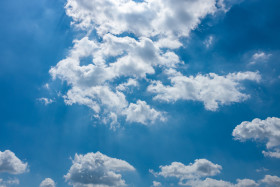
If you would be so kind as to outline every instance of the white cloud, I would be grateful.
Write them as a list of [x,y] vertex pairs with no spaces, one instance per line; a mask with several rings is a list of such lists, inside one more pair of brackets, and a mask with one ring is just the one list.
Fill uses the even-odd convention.
[[239,178],[236,183],[237,184],[234,184],[230,182],[221,180],[218,180],[210,178],[207,178],[203,180],[190,180],[185,183],[180,185],[185,185],[195,187],[255,187],[259,186],[259,184],[253,180],[247,179],[240,180]]
[[234,129],[232,134],[236,140],[244,141],[249,140],[251,140],[263,142],[266,144],[266,148],[270,151],[269,152],[263,151],[264,155],[267,156],[278,158],[280,158],[280,119],[275,117],[268,117],[267,119],[263,120],[257,118],[250,122],[249,121],[245,121],[243,122]]
[[119,85],[118,85],[116,89],[121,91],[125,91],[126,90],[130,87],[136,87],[140,85],[138,84],[137,80],[131,78],[129,79],[128,80],[128,81]]
[[[119,38],[110,34],[105,35],[101,44],[90,40],[86,37],[78,41],[75,41],[75,45],[67,58],[59,62],[56,66],[51,68],[50,73],[54,79],[59,78],[67,82],[72,87],[64,97],[65,103],[71,105],[75,103],[88,106],[97,113],[100,113],[102,108],[106,112],[112,113],[119,115],[124,115],[129,108],[126,107],[134,106],[134,104],[129,105],[123,92],[128,87],[138,85],[136,78],[144,78],[149,73],[154,73],[154,69],[153,66],[165,66],[172,67],[179,62],[179,57],[172,52],[161,53],[159,48],[153,45],[152,41],[148,39],[140,39],[139,42],[134,39],[127,37]],[[125,77],[130,76],[134,77],[134,79],[128,78],[127,82],[118,86],[114,92],[111,83],[115,79],[123,76]],[[81,58],[91,57],[92,61],[87,65],[80,65]],[[116,59],[111,63],[106,63],[107,57],[113,57]],[[143,122],[153,120],[147,115],[147,119],[143,119]],[[134,121],[129,117],[128,117],[129,121]]]
[[126,121],[131,122],[136,122],[144,124],[147,124],[148,122],[153,123],[158,119],[162,121],[165,121],[163,114],[150,107],[145,101],[138,100],[136,104],[132,103],[129,106],[124,112],[124,113],[126,116]]
[[[124,32],[130,32],[140,36],[150,37],[153,36],[162,36],[160,37],[173,36],[177,37],[184,36],[188,36],[190,31],[196,28],[202,19],[209,14],[213,14],[217,11],[216,2],[215,0],[205,0],[189,1],[179,0],[175,3],[171,0],[146,0],[142,2],[136,2],[132,0],[106,0],[102,1],[94,0],[68,0],[66,6],[65,5],[67,15],[73,18],[73,24],[78,27],[85,30],[96,29],[99,35],[102,35],[109,32],[113,34],[120,34]],[[223,2],[219,1],[219,8]]]
[[202,177],[213,176],[219,174],[222,168],[219,164],[215,164],[205,159],[198,159],[193,163],[188,164],[190,165],[183,165],[185,164],[179,162],[175,162],[171,163],[171,165],[164,166],[160,166],[160,172],[158,172],[150,171],[156,176],[163,176],[164,178],[173,177],[177,178],[179,179],[181,184],[182,184],[184,180],[191,179],[198,179]]
[[122,179],[122,175],[118,173],[125,171],[135,171],[135,168],[125,161],[118,159],[109,157],[99,152],[95,153],[89,153],[85,155],[75,155],[75,159],[72,161],[73,163],[70,169],[66,175],[65,174],[65,179],[75,186],[94,187],[99,187],[120,186],[124,186],[126,182]]
[[55,187],[56,186],[54,181],[50,178],[46,178],[40,183],[40,187]]
[[164,166],[160,166],[160,172],[155,172],[152,170],[149,171],[156,177],[161,176],[165,178],[169,178],[171,177],[179,179],[178,186],[205,187],[256,187],[265,185],[266,186],[280,186],[280,178],[277,176],[266,175],[263,179],[257,181],[250,179],[237,179],[235,184],[228,181],[213,179],[208,176],[215,176],[221,173],[222,166],[213,163],[205,159],[197,159],[193,164],[185,165],[179,162],[174,162],[170,165]]
[[[173,50],[182,46],[180,39],[188,36],[191,31],[197,28],[203,18],[216,12],[225,10],[224,0],[199,0],[193,1],[177,0],[175,4],[173,0],[146,0],[139,2],[131,0],[68,0],[65,6],[67,15],[73,19],[72,25],[87,32],[86,36],[78,40],[74,40],[74,45],[66,58],[57,63],[49,72],[53,79],[60,79],[68,84],[70,89],[64,96],[65,103],[69,105],[76,104],[85,105],[89,107],[95,112],[94,116],[98,116],[105,122],[111,123],[111,127],[117,127],[119,116],[125,117],[128,122],[138,122],[144,124],[152,123],[157,120],[164,121],[163,112],[157,111],[150,106],[144,101],[140,101],[139,98],[132,98],[138,103],[130,103],[126,97],[129,88],[139,86],[139,80],[151,81],[146,76],[156,74],[157,69],[164,70],[172,68],[176,69],[179,63],[182,63],[179,57]],[[195,78],[185,77],[187,79],[193,79],[192,86],[198,86],[203,92],[187,90],[187,97],[174,92],[178,92],[177,83],[170,89],[158,83],[159,89],[150,85],[150,91],[158,91],[167,93],[160,93],[154,98],[160,98],[164,100],[170,100],[185,99],[203,101],[207,110],[215,110],[221,105],[245,100],[249,96],[240,92],[239,80],[235,79],[238,75],[232,78],[217,75],[213,73],[205,76],[200,75]],[[90,38],[92,31],[97,32],[98,38],[94,40]],[[222,93],[216,91],[208,83],[221,89]],[[211,45],[213,37],[210,37],[207,45]],[[201,78],[204,83],[194,79]],[[42,98],[45,103],[52,102]],[[134,35],[128,38],[127,33]],[[116,86],[116,82],[123,82]],[[136,115],[137,111],[141,112]]]
[[219,106],[236,102],[240,102],[249,98],[249,95],[245,94],[241,92],[242,88],[239,82],[245,80],[259,81],[261,78],[258,72],[245,72],[231,73],[225,76],[221,76],[214,73],[203,75],[199,74],[196,76],[191,76],[187,77],[178,72],[174,70],[170,70],[166,72],[171,82],[171,86],[167,86],[163,85],[160,81],[155,81],[148,87],[148,91],[157,94],[153,99],[169,102],[174,102],[180,99],[184,100],[188,100],[199,101],[203,102],[206,109],[214,111],[218,109]]
[[48,105],[56,101],[52,100],[54,99],[44,98],[40,98],[37,100],[41,102],[45,105]]
[[7,150],[3,152],[0,151],[0,173],[4,173],[15,174],[21,174],[28,171],[27,167],[28,165],[28,164],[23,162],[12,152],[8,150]]
[[268,61],[272,54],[268,54],[264,52],[258,52],[254,54],[253,55],[251,58],[251,62],[248,64],[253,65],[257,63],[263,63]]
[[262,182],[261,183],[267,184],[269,186],[280,186],[280,178],[277,176],[266,175],[264,179],[260,181]]

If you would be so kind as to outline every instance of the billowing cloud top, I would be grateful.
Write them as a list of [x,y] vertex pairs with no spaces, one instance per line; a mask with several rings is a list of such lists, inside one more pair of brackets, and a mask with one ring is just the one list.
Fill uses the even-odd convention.
[[[202,19],[219,11],[225,11],[225,6],[222,0],[199,0],[193,1],[177,0],[175,4],[173,0],[146,0],[138,2],[131,0],[68,0],[65,7],[67,15],[73,19],[72,24],[78,29],[87,31],[84,37],[74,40],[74,45],[66,58],[61,61],[49,71],[53,79],[60,79],[68,84],[70,89],[64,96],[65,103],[69,105],[76,104],[85,105],[89,107],[95,112],[95,116],[104,122],[109,123],[113,129],[119,125],[118,118],[122,117],[131,123],[135,122],[147,125],[153,123],[167,121],[164,117],[164,111],[159,111],[147,103],[144,98],[127,98],[128,93],[134,93],[135,89],[143,95],[155,94],[154,99],[173,102],[179,99],[203,102],[207,110],[215,111],[222,105],[241,102],[249,98],[248,94],[242,93],[241,80],[259,81],[261,77],[258,72],[246,72],[230,73],[226,75],[219,75],[212,73],[187,77],[180,72],[178,66],[183,63],[174,50],[184,45],[179,41],[183,37],[188,37],[190,32],[198,27]],[[157,75],[162,72],[161,77],[167,77],[172,85],[163,85],[162,80],[157,80],[155,76],[149,79],[147,75]],[[146,84],[138,84],[141,82]]]
[[122,175],[118,172],[127,171],[135,171],[134,167],[125,161],[118,159],[109,157],[99,152],[95,153],[89,153],[85,155],[75,155],[75,159],[73,160],[73,164],[67,174],[65,175],[65,179],[75,186],[91,185],[92,186],[102,186],[106,187],[113,186],[124,186],[126,182],[122,179]]
[[15,174],[21,174],[28,171],[28,167],[27,169],[28,164],[23,162],[12,152],[8,150],[7,150],[3,152],[0,151],[0,173],[2,172],[6,173]]
[[40,187],[55,187],[56,186],[54,181],[50,178],[48,178],[44,179],[40,184]]
[[[250,179],[237,179],[235,183],[227,181],[214,179],[209,176],[215,176],[221,172],[222,166],[215,164],[208,160],[204,159],[197,159],[193,164],[185,165],[179,162],[174,162],[170,165],[164,166],[160,166],[160,172],[155,172],[152,170],[150,170],[156,177],[161,176],[165,178],[174,177],[180,180],[179,181],[178,186],[204,187],[248,187],[269,186],[279,186],[280,182],[280,178],[277,176],[266,175],[262,180],[257,181]],[[161,182],[154,182],[155,186],[161,186]]]
[[217,11],[216,0],[199,0],[193,1],[177,0],[175,4],[173,0],[145,0],[142,2],[136,2],[132,0],[105,0],[101,1],[97,0],[68,0],[66,7],[67,15],[73,18],[73,24],[82,29],[88,30],[94,28],[96,29],[100,36],[109,32],[113,34],[120,34],[124,32],[129,32],[134,33],[139,36],[143,36],[148,37],[160,35],[160,36],[169,37],[188,36],[190,31],[196,27],[200,22],[201,18],[203,18],[208,14],[212,14]]
[[164,166],[160,166],[160,172],[156,173],[152,171],[156,176],[171,177],[175,177],[181,180],[179,181],[181,182],[187,179],[192,179],[196,178],[198,179],[202,177],[211,176],[213,176],[219,174],[222,168],[219,164],[215,164],[205,159],[197,159],[193,164],[185,165],[182,163],[178,162],[174,162],[170,165]]
[[267,119],[263,120],[257,118],[251,121],[252,122],[245,121],[243,122],[234,129],[233,133],[232,133],[235,138],[236,139],[242,141],[251,140],[260,141],[266,143],[266,146],[268,150],[272,150],[268,152],[264,151],[263,150],[264,155],[277,158],[280,158],[280,119],[275,117],[268,117]]

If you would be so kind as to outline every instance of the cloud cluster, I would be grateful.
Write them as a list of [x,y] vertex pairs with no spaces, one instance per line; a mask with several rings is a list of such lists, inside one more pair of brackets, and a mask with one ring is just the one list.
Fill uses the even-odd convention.
[[221,166],[217,164],[213,164],[213,163],[205,159],[197,159],[193,164],[185,165],[184,164],[179,162],[175,162],[171,163],[171,165],[164,166],[160,166],[160,172],[155,172],[151,170],[152,173],[156,176],[162,176],[166,178],[169,177],[174,177],[180,179],[180,184],[182,184],[185,180],[190,179],[198,179],[202,177],[211,176],[213,176],[219,174],[222,168]]
[[[66,82],[69,86],[69,90],[64,96],[65,103],[69,105],[76,104],[89,106],[103,122],[109,122],[112,128],[119,126],[118,118],[123,117],[128,122],[135,122],[147,125],[156,121],[166,121],[163,117],[164,111],[158,111],[141,98],[128,99],[127,94],[133,92],[136,87],[140,87],[139,82],[151,83],[148,75],[157,75],[161,72],[170,71],[177,71],[178,65],[183,63],[174,50],[184,45],[179,41],[183,37],[188,37],[190,32],[195,29],[206,16],[215,14],[219,11],[225,12],[226,6],[223,0],[188,0],[179,0],[175,2],[171,0],[146,0],[142,1],[126,0],[68,0],[65,6],[66,14],[72,18],[72,24],[80,30],[84,30],[87,34],[80,39],[74,40],[74,45],[67,56],[49,71],[53,79],[59,79]],[[148,91],[158,94],[155,98],[168,101],[174,101],[181,99],[199,101],[203,102],[206,109],[214,111],[221,105],[236,102],[240,102],[250,97],[240,92],[241,88],[239,82],[246,79],[257,81],[261,78],[256,72],[247,72],[220,76],[213,73],[191,77],[187,77],[177,72],[181,75],[169,75],[173,86],[165,86],[157,79],[148,87]],[[183,86],[183,90],[179,91],[179,86]],[[142,87],[139,91],[147,91]]]
[[7,150],[3,152],[0,151],[0,173],[4,173],[15,174],[21,174],[28,171],[28,164],[23,162],[12,152],[8,150]]
[[215,13],[218,9],[215,0],[201,0],[191,1],[179,0],[175,3],[171,0],[145,0],[141,2],[137,2],[132,0],[106,0],[102,1],[94,0],[68,0],[66,6],[65,5],[67,15],[73,18],[73,24],[82,29],[89,30],[94,28],[100,36],[109,32],[116,35],[126,32],[134,33],[138,36],[152,37],[153,36],[160,36],[164,38],[173,37],[188,36],[190,31],[194,29],[206,15]]
[[244,141],[248,140],[252,140],[262,142],[264,142],[268,151],[263,151],[263,155],[271,157],[280,158],[280,119],[275,117],[268,117],[267,119],[263,120],[257,118],[251,121],[252,122],[246,121],[242,122],[241,124],[235,127],[232,134],[236,140]]
[[[101,113],[101,105],[104,113],[108,113],[108,111],[121,115],[130,114],[131,107],[139,104],[128,103],[126,99],[125,92],[128,87],[137,86],[137,80],[129,78],[127,82],[119,84],[116,89],[112,87],[115,80],[122,77],[125,81],[126,77],[145,78],[147,74],[155,73],[154,66],[162,66],[173,67],[175,64],[180,62],[178,56],[172,52],[168,52],[162,53],[158,47],[154,45],[150,39],[143,39],[139,41],[129,37],[125,37],[121,38],[108,34],[103,37],[103,42],[99,43],[91,40],[87,37],[75,42],[75,44],[68,57],[58,63],[55,67],[51,68],[50,73],[54,79],[57,78],[67,82],[72,87],[64,97],[66,104],[72,105],[76,103],[90,107],[97,113]],[[131,122],[136,122],[155,121],[155,118],[151,119],[147,116],[147,119],[143,119],[143,115],[139,114],[139,118],[136,114],[133,119],[129,116],[126,118]],[[90,57],[90,62],[86,65],[81,65],[81,59]],[[107,58],[115,58],[115,61],[111,63],[107,63]],[[148,106],[145,108],[153,114],[155,110]],[[158,117],[160,117],[160,112],[156,112]]]
[[122,175],[118,173],[125,171],[135,171],[134,167],[125,161],[118,159],[109,157],[99,152],[95,153],[89,153],[85,155],[78,155],[76,154],[71,167],[67,174],[65,175],[65,179],[70,182],[73,186],[96,187],[124,186],[126,182],[122,179]]
[[156,177],[161,176],[167,178],[171,177],[179,179],[178,185],[182,186],[201,187],[257,187],[261,185],[270,186],[279,186],[280,178],[276,176],[266,175],[262,180],[256,181],[249,179],[237,179],[235,184],[227,181],[214,179],[209,176],[215,176],[221,172],[222,166],[213,163],[205,159],[197,159],[193,164],[185,165],[179,162],[174,162],[170,165],[164,166],[160,166],[160,171],[158,172],[151,171]]
[[165,86],[159,81],[155,81],[148,87],[148,91],[156,94],[157,95],[153,98],[157,100],[162,100],[168,102],[173,102],[179,100],[188,100],[199,101],[203,102],[206,109],[213,111],[217,110],[219,106],[236,102],[240,102],[248,98],[250,96],[241,92],[242,88],[239,81],[250,80],[258,82],[261,78],[258,72],[245,72],[231,73],[225,76],[220,76],[214,73],[212,73],[205,75],[198,74],[197,76],[191,76],[187,77],[178,72],[174,70],[169,70],[167,73],[171,82],[170,87],[169,85]]
[[40,184],[40,187],[55,187],[56,186],[54,181],[50,178],[48,178],[44,179]]

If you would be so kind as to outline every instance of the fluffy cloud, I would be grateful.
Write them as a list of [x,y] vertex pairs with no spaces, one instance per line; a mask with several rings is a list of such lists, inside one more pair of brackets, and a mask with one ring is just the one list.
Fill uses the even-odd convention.
[[131,79],[128,79],[128,81],[117,86],[117,90],[124,91],[128,89],[130,87],[137,87],[138,85],[138,84],[137,80],[133,79],[129,78]]
[[[159,36],[164,37],[169,36],[173,37],[188,36],[190,31],[196,28],[199,23],[206,15],[215,13],[218,9],[215,0],[203,0],[191,1],[179,0],[175,3],[171,0],[145,0],[142,2],[136,2],[132,0],[106,0],[102,1],[94,0],[68,0],[66,6],[65,5],[67,15],[73,18],[73,24],[82,29],[88,30],[95,28],[100,36],[109,32],[113,34],[119,34],[126,32],[134,33],[138,36],[146,36],[144,37]],[[221,0],[219,4],[223,4]]]
[[160,172],[155,172],[152,170],[149,171],[157,177],[161,176],[165,178],[174,177],[180,180],[179,181],[178,185],[182,186],[201,187],[256,187],[264,185],[267,186],[280,186],[280,178],[276,176],[267,175],[262,179],[258,181],[253,180],[249,179],[237,179],[235,184],[228,181],[213,179],[208,176],[215,176],[221,172],[222,166],[213,163],[205,159],[197,159],[193,164],[185,165],[179,162],[174,162],[170,165],[164,166],[160,166]]
[[65,176],[65,179],[75,186],[94,187],[94,186],[99,187],[120,186],[124,186],[126,182],[122,179],[122,175],[118,172],[125,171],[135,171],[134,167],[125,161],[118,159],[109,157],[99,152],[95,153],[89,153],[85,155],[75,155],[75,159],[73,160],[73,164],[68,172]]
[[197,159],[193,164],[185,165],[184,164],[179,162],[175,162],[171,163],[171,165],[164,166],[160,166],[160,172],[155,173],[157,172],[150,171],[156,176],[162,176],[166,178],[169,177],[174,177],[179,179],[181,184],[184,180],[189,179],[198,179],[202,177],[211,176],[213,176],[219,174],[222,168],[219,164],[215,164],[205,159]]
[[[110,127],[117,127],[119,115],[125,118],[127,122],[136,122],[144,124],[152,123],[157,120],[164,121],[163,112],[157,111],[139,98],[132,98],[138,103],[130,103],[125,94],[133,92],[133,87],[137,87],[141,81],[150,82],[147,75],[153,75],[168,69],[176,69],[178,64],[182,63],[178,55],[173,50],[182,46],[180,39],[188,36],[191,31],[197,28],[203,18],[220,10],[225,11],[226,7],[223,0],[199,0],[193,1],[177,0],[175,4],[173,0],[146,0],[137,2],[132,0],[68,0],[65,6],[67,15],[73,19],[72,24],[79,29],[88,31],[86,36],[78,40],[74,40],[74,45],[67,57],[59,62],[49,71],[53,79],[60,79],[69,85],[69,90],[64,96],[65,103],[69,105],[75,104],[86,105],[92,109],[102,121],[113,121]],[[241,88],[238,82],[245,79],[259,79],[260,77],[257,73],[247,72],[238,74],[242,75],[239,81],[238,75],[219,76],[213,73],[205,76],[187,77],[181,75],[170,77],[174,87],[165,86],[159,81],[150,86],[147,90],[159,94],[154,98],[163,100],[174,101],[178,99],[196,100],[204,102],[206,109],[215,111],[220,105],[243,101],[250,96],[240,92]],[[179,93],[179,86],[183,86],[183,93]],[[211,44],[211,37],[207,44]],[[137,110],[141,113],[136,115]]]
[[132,103],[129,106],[126,111],[123,112],[127,115],[126,120],[129,122],[136,122],[144,124],[147,124],[148,122],[153,123],[158,119],[162,121],[165,121],[165,119],[163,115],[159,112],[152,108],[144,101],[138,100],[136,104]]
[[3,152],[0,151],[0,173],[3,172],[11,174],[21,174],[28,171],[27,166],[28,164],[23,162],[12,152],[8,150],[7,150]]
[[50,178],[48,178],[44,179],[40,184],[40,187],[55,187],[56,186],[54,181]]
[[264,179],[260,181],[262,182],[260,183],[268,184],[266,185],[273,186],[280,186],[280,178],[277,176],[266,175]]
[[192,180],[188,181],[183,185],[186,185],[194,187],[255,187],[259,186],[259,184],[252,180],[248,179],[244,179],[242,180],[238,179],[236,184],[231,183],[227,181],[213,179],[211,178],[207,178],[204,180]]
[[[107,33],[103,39],[103,43],[98,43],[86,37],[76,42],[68,57],[58,63],[55,67],[51,68],[50,73],[54,79],[57,78],[67,82],[72,87],[64,97],[66,104],[71,105],[77,103],[77,104],[86,105],[93,109],[96,113],[100,113],[101,108],[119,115],[130,114],[131,107],[137,104],[129,104],[126,99],[124,93],[129,87],[138,85],[137,80],[130,78],[125,82],[117,86],[115,90],[113,89],[111,84],[120,77],[126,78],[124,77],[144,78],[148,73],[155,73],[154,66],[162,66],[173,67],[180,62],[178,56],[172,52],[168,52],[162,53],[158,47],[154,46],[152,41],[148,39],[141,39],[140,41],[127,37],[120,38]],[[81,65],[81,59],[90,57],[90,60],[87,65]],[[143,122],[153,120],[148,115],[147,119],[137,120],[135,122]],[[106,63],[107,58],[115,58],[112,63]],[[126,117],[130,121],[135,121],[130,117]]]
[[264,151],[263,152],[265,156],[275,157],[276,158],[280,158],[280,119],[275,117],[268,117],[267,119],[263,120],[257,118],[250,122],[249,121],[245,121],[243,122],[234,129],[232,134],[236,140],[244,141],[249,140],[260,141],[265,143],[266,147],[269,151],[268,152]]
[[157,94],[153,99],[169,102],[173,102],[179,100],[179,99],[186,100],[200,101],[203,102],[206,109],[214,111],[218,109],[219,105],[223,105],[232,103],[236,102],[240,102],[247,99],[250,96],[241,92],[242,88],[239,82],[245,80],[259,81],[261,78],[258,72],[245,72],[231,73],[225,76],[221,76],[214,73],[212,73],[205,75],[198,74],[197,76],[191,76],[187,77],[178,72],[174,70],[170,70],[166,72],[171,82],[171,86],[167,86],[163,85],[160,81],[155,81],[148,87],[148,91]]

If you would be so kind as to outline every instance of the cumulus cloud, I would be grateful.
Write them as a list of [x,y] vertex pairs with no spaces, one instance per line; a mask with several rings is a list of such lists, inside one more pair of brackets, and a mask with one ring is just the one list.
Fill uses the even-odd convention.
[[21,161],[14,153],[9,150],[7,150],[3,152],[0,151],[0,173],[18,174],[21,174],[28,171],[28,167],[27,169],[28,164]]
[[126,120],[126,121],[131,122],[136,122],[144,124],[147,124],[148,122],[153,123],[158,119],[162,121],[165,121],[165,119],[163,115],[159,112],[152,108],[144,101],[138,100],[136,104],[132,103],[129,106],[126,111],[123,112],[127,115]]
[[55,187],[56,186],[54,181],[50,178],[48,178],[44,179],[40,184],[40,187]]
[[252,140],[265,143],[268,150],[268,153],[267,151],[263,151],[263,155],[271,157],[280,158],[280,119],[275,117],[268,117],[267,119],[263,120],[257,118],[251,121],[252,122],[246,121],[243,122],[234,129],[232,135],[233,135],[235,139],[241,141]]
[[129,32],[134,33],[138,36],[143,36],[147,37],[156,36],[171,36],[173,37],[188,36],[190,31],[196,28],[203,18],[209,14],[213,14],[218,10],[217,6],[222,6],[223,1],[219,1],[219,5],[216,5],[216,0],[205,0],[189,1],[179,0],[175,3],[171,0],[145,0],[142,2],[136,2],[132,0],[106,0],[102,1],[94,0],[68,0],[66,6],[65,5],[67,15],[72,17],[74,25],[81,29],[88,30],[95,28],[100,36],[109,32],[113,34],[120,34],[124,32]]
[[202,177],[213,176],[219,174],[222,168],[219,164],[215,164],[205,159],[198,159],[193,163],[188,164],[190,165],[183,165],[185,164],[179,162],[175,162],[171,163],[171,165],[164,166],[160,166],[160,171],[158,172],[150,171],[156,176],[163,176],[164,178],[173,177],[174,177],[179,179],[181,184],[182,184],[184,180],[191,179],[198,179]]
[[[127,37],[122,38],[107,34],[103,39],[103,43],[97,43],[86,37],[76,42],[68,57],[58,63],[55,67],[51,68],[50,72],[53,78],[58,78],[67,82],[72,87],[64,97],[66,104],[71,105],[77,103],[77,104],[86,105],[91,108],[97,113],[100,113],[101,109],[102,108],[118,115],[124,115],[129,106],[129,104],[123,92],[129,87],[138,85],[136,78],[144,78],[146,75],[155,71],[153,66],[164,66],[173,67],[175,64],[180,62],[178,56],[172,52],[161,53],[159,48],[153,45],[152,41],[148,39],[141,39],[140,41]],[[129,78],[126,83],[119,84],[115,90],[114,90],[110,84],[116,79],[123,76],[130,76],[135,78]],[[81,65],[80,63],[81,59],[90,56],[92,60],[86,65]],[[107,57],[116,57],[112,63],[106,63]],[[150,120],[148,116],[144,121]],[[129,117],[128,117],[129,121],[134,121]]]
[[[126,118],[126,122],[136,122],[144,124],[152,123],[157,120],[164,121],[163,112],[157,111],[139,98],[132,98],[138,103],[133,103],[127,100],[126,94],[131,92],[130,88],[139,86],[139,82],[143,81],[150,82],[148,75],[158,74],[157,70],[176,69],[182,62],[174,50],[184,45],[179,41],[183,37],[188,37],[190,32],[195,29],[206,16],[214,14],[218,11],[224,11],[226,7],[223,0],[199,0],[193,1],[177,0],[175,4],[173,0],[146,0],[137,2],[132,0],[68,0],[65,6],[66,14],[72,18],[72,25],[81,30],[87,31],[86,35],[80,39],[74,40],[74,45],[65,59],[58,62],[56,66],[52,67],[49,72],[53,79],[60,79],[69,85],[69,90],[63,97],[67,105],[77,104],[89,106],[102,120],[108,122],[112,121],[111,126],[117,127],[119,116]],[[184,80],[174,83],[175,87],[170,89],[159,82],[155,85],[150,86],[148,90],[155,92],[161,92],[155,98],[166,100],[188,99],[202,101],[208,110],[215,110],[221,105],[245,100],[249,96],[240,92],[239,80],[235,79],[237,75],[232,78],[210,74],[205,76],[201,75],[196,77],[185,77],[192,80],[193,87],[197,86],[204,91],[193,91],[188,88],[187,97],[174,92],[178,92],[178,84],[184,84]],[[223,91],[220,95],[215,88],[216,85]],[[213,37],[210,37],[207,45],[211,45]],[[44,99],[45,103],[49,103],[49,100]],[[210,95],[210,100],[205,97]],[[227,96],[233,94],[233,98]],[[91,35],[92,31],[97,34]],[[251,78],[241,78],[242,80]],[[137,116],[136,111],[140,112]]]
[[124,91],[128,89],[130,87],[137,87],[139,85],[137,81],[137,80],[131,78],[129,79],[128,80],[128,81],[117,86],[117,90]]
[[214,179],[209,177],[213,177],[221,173],[222,166],[213,163],[205,159],[197,159],[193,164],[185,165],[179,162],[174,162],[170,165],[164,166],[160,166],[160,172],[155,172],[152,170],[149,171],[157,177],[162,176],[160,177],[169,178],[171,177],[179,179],[178,185],[182,186],[201,187],[256,187],[265,185],[266,186],[280,186],[280,178],[277,176],[266,175],[263,179],[257,181],[250,179],[237,179],[235,183],[227,181]]
[[118,173],[125,171],[135,171],[134,167],[125,161],[118,159],[109,157],[99,152],[95,153],[89,153],[85,155],[78,155],[76,154],[71,167],[67,174],[65,175],[65,179],[75,186],[94,187],[99,187],[120,186],[124,186],[126,182],[122,179],[122,175]]
[[255,187],[259,186],[259,184],[253,180],[247,179],[237,179],[236,183],[234,184],[230,182],[221,180],[218,180],[210,178],[207,178],[203,180],[193,180],[187,181],[185,185],[191,186],[194,187]]
[[277,176],[266,175],[262,181],[261,179],[261,183],[267,184],[269,186],[280,186],[280,178]]
[[187,77],[178,72],[174,70],[168,70],[167,73],[171,82],[171,85],[164,85],[159,81],[153,81],[151,85],[148,87],[148,91],[157,94],[153,99],[169,102],[174,102],[180,99],[183,100],[188,100],[199,101],[203,102],[206,109],[213,111],[217,110],[220,105],[230,104],[231,103],[240,102],[249,98],[249,95],[245,94],[241,92],[242,88],[239,81],[249,80],[254,81],[259,81],[261,77],[258,72],[245,72],[231,73],[225,76],[221,76],[214,73],[203,75],[199,74],[196,76],[191,76]]

